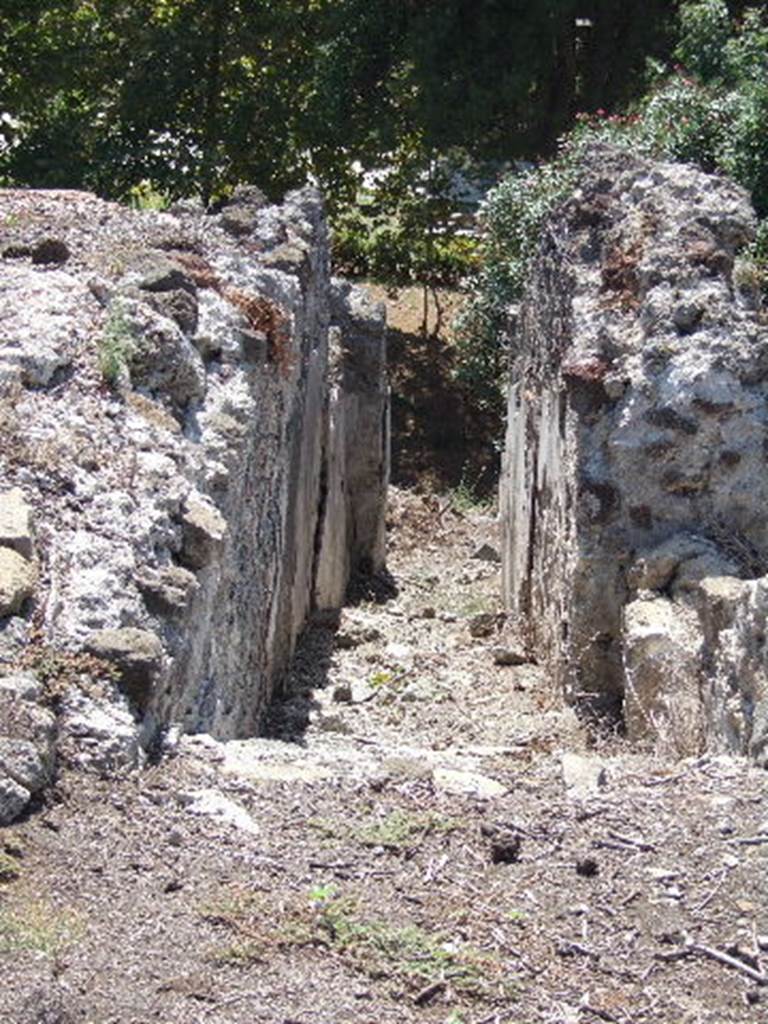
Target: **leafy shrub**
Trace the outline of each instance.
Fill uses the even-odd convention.
[[[339,271],[350,276],[366,277],[396,286],[420,283],[432,286],[457,286],[476,266],[476,240],[457,226],[462,217],[463,205],[452,194],[452,177],[459,169],[457,155],[439,156],[427,153],[418,138],[406,137],[384,170],[361,176],[353,199],[336,209],[333,219],[333,258]]]
[[[763,12],[755,8],[747,11],[739,24],[732,23],[724,0],[696,0],[683,4],[680,13],[680,40],[674,56],[686,64],[670,70],[661,65],[652,65],[653,81],[646,96],[625,114],[608,116],[604,111],[578,115],[575,129],[562,141],[555,159],[506,178],[489,195],[483,212],[484,236],[480,252],[481,268],[473,280],[473,298],[458,320],[459,347],[458,376],[471,386],[478,402],[500,411],[502,385],[509,356],[508,347],[514,332],[514,314],[547,217],[573,188],[588,145],[597,141],[612,142],[634,152],[677,161],[696,162],[706,170],[727,173],[749,190],[760,217],[768,217],[768,28]],[[749,258],[762,281],[768,281],[768,228],[763,220]]]

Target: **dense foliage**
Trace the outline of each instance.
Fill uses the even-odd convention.
[[[666,0],[543,0],[331,0],[27,0],[22,4],[1,0],[0,13],[0,175],[5,181],[37,185],[87,187],[117,197],[146,181],[159,194],[215,196],[247,179],[275,194],[313,174],[341,204],[355,194],[359,182],[354,169],[380,167],[405,155],[408,169],[427,173],[441,155],[459,146],[483,158],[507,159],[550,151],[579,106],[613,105],[633,94],[647,54],[666,52]]]
[[[678,42],[673,54],[674,67],[649,62],[649,90],[623,114],[607,114],[605,110],[577,115],[575,128],[561,140],[556,157],[524,172],[510,175],[490,194],[484,211],[485,237],[482,249],[483,265],[473,283],[474,297],[460,323],[462,377],[490,404],[500,405],[499,382],[508,357],[503,340],[509,336],[510,314],[522,291],[528,267],[536,250],[544,220],[574,185],[586,147],[597,141],[608,141],[635,151],[674,160],[696,162],[708,170],[729,174],[751,191],[759,216],[768,216],[768,26],[763,10],[747,8],[734,20],[724,0],[687,0],[680,9]],[[759,277],[768,260],[768,221],[763,220],[751,256]]]

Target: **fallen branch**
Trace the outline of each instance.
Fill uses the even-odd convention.
[[[413,1001],[416,1006],[423,1006],[429,1003],[436,996],[444,991],[446,987],[446,982],[441,980],[428,985],[415,995]]]
[[[745,974],[759,985],[768,985],[768,976],[753,968],[738,958],[711,947],[694,943],[690,943],[687,947],[691,952],[698,953],[709,958],[731,967]]]
[[[714,960],[741,972],[749,977],[758,985],[768,985],[768,976],[755,969],[738,958],[709,946],[691,942],[687,942],[683,948],[669,953],[654,953],[654,959],[666,962],[672,962],[686,958],[697,953],[710,959]]]
[[[768,833],[756,836],[748,837],[736,837],[725,840],[728,844],[735,845],[750,846],[757,845],[768,844]]]
[[[586,1004],[582,1004],[580,1007],[580,1012],[592,1014],[602,1020],[609,1022],[609,1024],[622,1024],[622,1021],[608,1011]]]
[[[692,910],[693,913],[697,913],[703,910],[720,890],[729,874],[730,868],[727,867],[723,869],[717,882],[702,901],[696,906]]]
[[[644,840],[635,839],[635,838],[612,831],[608,831],[608,837],[618,842],[645,852],[654,852],[656,848],[654,845]]]

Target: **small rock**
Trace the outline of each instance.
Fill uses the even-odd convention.
[[[522,647],[504,646],[498,646],[493,649],[493,659],[495,664],[502,666],[517,666],[531,663],[531,658]]]
[[[192,294],[196,293],[196,287],[192,279],[177,263],[167,256],[153,253],[142,256],[131,269],[131,275],[136,277],[139,289],[153,293],[161,293],[182,290]]]
[[[136,582],[143,595],[149,611],[160,615],[177,615],[182,613],[186,608],[193,595],[199,588],[199,584],[194,573],[180,566],[165,566],[160,569],[146,568],[136,574]]]
[[[407,663],[413,660],[414,653],[414,649],[409,645],[398,643],[388,643],[384,652],[386,658],[399,663]]]
[[[445,768],[435,768],[433,772],[433,782],[436,788],[448,793],[472,795],[487,799],[500,797],[506,794],[507,787],[495,780],[481,774]]]
[[[607,772],[605,764],[597,758],[577,754],[570,752],[566,752],[561,755],[561,764],[563,779],[568,795],[580,799],[595,795],[607,785]]]
[[[481,834],[490,840],[490,851],[492,863],[514,863],[519,860],[522,841],[520,834],[510,829],[493,825],[483,824],[481,828]]]
[[[579,876],[589,878],[597,876],[600,870],[598,862],[594,858],[586,857],[577,861],[575,866],[576,872]]]
[[[227,530],[227,523],[221,513],[209,502],[198,497],[188,499],[182,518],[183,544],[182,557],[186,564],[194,569],[199,569],[209,563],[220,548]]]
[[[121,684],[132,699],[141,707],[145,706],[162,663],[163,647],[157,633],[147,630],[128,627],[115,629],[104,629],[93,634],[87,644],[88,649],[97,656],[114,663],[119,671]]]
[[[34,592],[37,578],[37,573],[34,564],[10,548],[2,547],[0,551],[0,617],[14,615],[19,613],[24,602],[31,597]]]
[[[662,867],[651,867],[646,870],[646,872],[654,881],[662,882],[671,880],[677,877],[678,873],[676,870]]]
[[[184,841],[183,834],[179,829],[175,828],[168,833],[168,844],[177,848],[182,846]]]
[[[317,725],[321,732],[343,734],[350,734],[352,730],[349,724],[339,715],[319,715],[317,719]]]
[[[0,546],[12,549],[25,559],[30,560],[33,556],[32,510],[26,501],[23,492],[17,487],[0,495]]]
[[[42,685],[32,673],[16,673],[12,675],[0,677],[0,693],[6,693],[11,694],[20,700],[38,701],[42,693]]]
[[[353,699],[352,687],[348,683],[343,683],[336,686],[333,691],[333,701],[339,703],[352,703]]]
[[[26,807],[31,799],[31,793],[17,782],[10,778],[0,776],[0,825],[7,825],[16,820]]]
[[[498,626],[498,615],[495,613],[481,613],[471,617],[468,622],[468,628],[471,636],[475,638],[484,638],[492,636],[497,630]]]
[[[39,792],[49,783],[52,773],[52,765],[44,758],[36,745],[30,741],[8,737],[0,737],[0,771],[32,794]]]
[[[210,817],[223,824],[231,825],[250,834],[259,834],[260,830],[256,823],[243,807],[227,797],[217,790],[210,788],[180,793],[179,799],[189,812],[196,815]]]
[[[48,710],[31,701],[19,698],[13,691],[0,689],[0,735],[12,736],[13,738],[26,740],[34,744],[47,756],[53,745],[56,733],[56,719]]]
[[[98,702],[75,690],[71,690],[65,695],[58,721],[59,746],[63,756],[82,767],[104,772],[134,768],[142,763],[143,753],[140,742],[138,725],[126,706],[114,700]]]
[[[31,256],[33,264],[61,264],[67,261],[70,256],[69,248],[63,240],[52,237],[46,237],[35,244],[31,251]]]
[[[497,563],[501,562],[501,556],[498,550],[488,543],[483,543],[474,551],[471,557],[478,560],[489,562]]]

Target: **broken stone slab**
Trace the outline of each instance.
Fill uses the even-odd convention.
[[[28,805],[31,798],[31,792],[9,777],[0,775],[0,825],[7,825],[15,821]]]
[[[441,791],[458,795],[471,795],[486,799],[491,799],[501,797],[507,793],[507,787],[501,783],[487,776],[477,773],[439,767],[433,770],[432,776],[435,787]]]
[[[228,825],[253,835],[259,835],[261,830],[255,821],[240,804],[227,797],[218,790],[211,788],[204,788],[196,790],[182,792],[179,796],[180,803],[192,814],[211,818],[221,824]]]
[[[31,560],[34,552],[33,521],[32,510],[26,500],[22,491],[18,487],[0,494],[0,547],[10,548],[27,560]]]
[[[121,686],[140,708],[144,707],[151,694],[155,680],[161,668],[163,655],[163,646],[157,634],[149,630],[128,627],[122,628],[99,630],[90,637],[87,643],[87,649],[97,656],[113,663],[118,671]]]
[[[34,563],[25,558],[10,548],[0,547],[0,617],[15,615],[19,613],[25,601],[29,599],[34,593],[37,580],[37,572]]]
[[[511,613],[527,620],[533,647],[568,700],[615,713],[639,707],[629,691],[629,663],[650,691],[668,681],[644,742],[685,722],[692,734],[678,737],[684,750],[703,743],[755,755],[764,745],[751,742],[765,689],[757,674],[756,642],[766,629],[746,607],[738,610],[739,627],[714,647],[701,624],[688,623],[699,638],[698,655],[679,637],[682,614],[668,606],[672,623],[665,639],[652,637],[639,621],[642,607],[624,613],[629,603],[656,593],[681,605],[696,602],[702,580],[723,574],[759,580],[768,565],[768,484],[764,448],[768,330],[758,314],[744,307],[733,287],[734,246],[753,237],[756,220],[746,192],[723,177],[710,176],[690,165],[656,162],[602,144],[586,155],[576,191],[553,215],[552,232],[566,241],[559,251],[540,249],[526,283],[510,376],[508,428],[500,498],[504,594]],[[675,712],[669,702],[675,677],[685,691]],[[628,660],[625,629],[633,633]],[[718,684],[726,661],[728,682]]]
[[[213,560],[220,549],[227,531],[227,524],[225,519],[215,506],[201,497],[192,497],[187,500],[182,517],[183,546],[181,556],[186,565],[193,569],[200,569]]]
[[[608,777],[607,768],[603,760],[599,758],[565,751],[561,756],[561,766],[563,781],[569,796],[578,799],[582,799],[597,795],[608,785]]]
[[[676,756],[693,756],[701,751],[703,728],[700,692],[699,656],[702,639],[696,614],[693,610],[660,596],[654,600],[638,599],[625,606],[623,621],[623,646],[625,659],[626,685],[624,697],[624,715],[628,737],[633,741],[652,740],[659,749]]]

